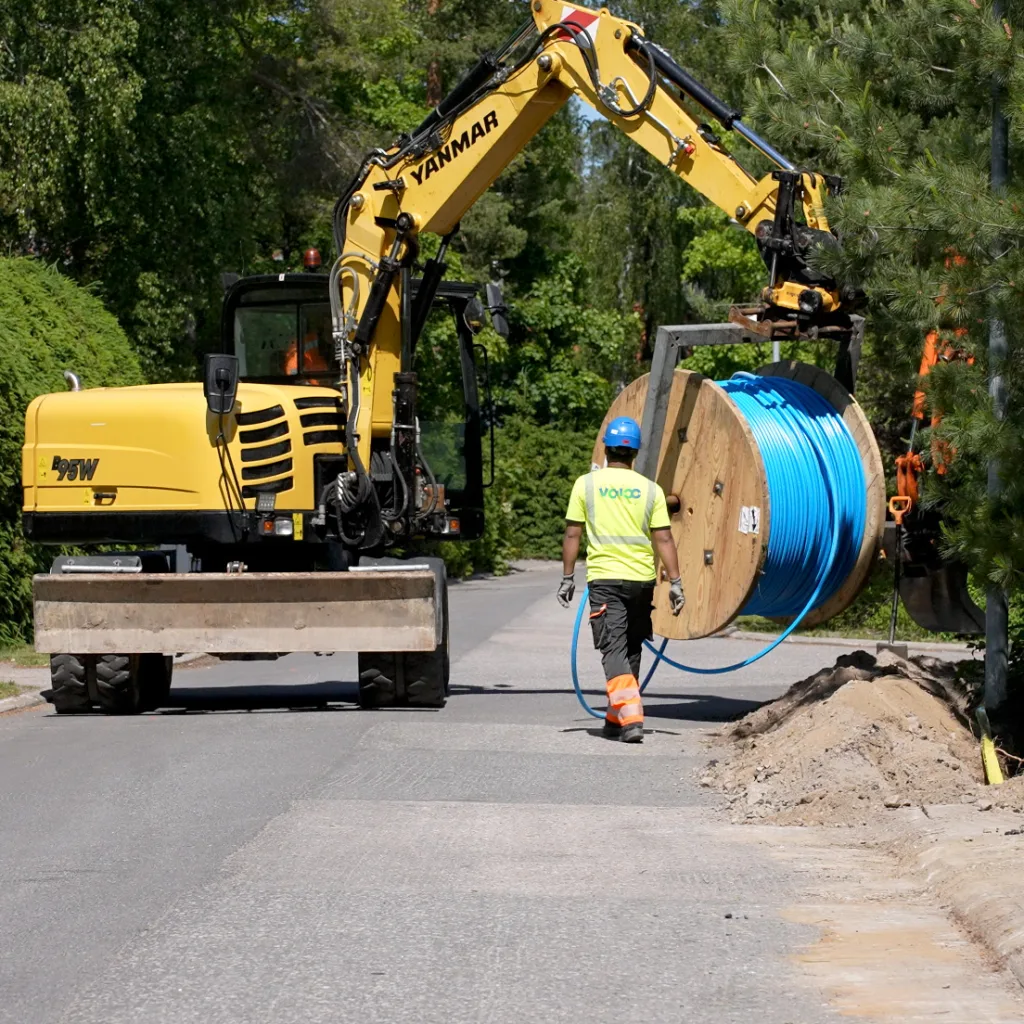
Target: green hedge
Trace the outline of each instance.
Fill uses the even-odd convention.
[[[21,461],[26,406],[41,393],[67,390],[62,371],[69,368],[79,374],[83,387],[144,382],[137,357],[118,323],[97,298],[50,267],[29,258],[0,259],[0,644],[17,642],[30,637],[31,613],[30,581],[32,573],[48,565],[55,552],[25,543],[20,524],[22,500]]]
[[[466,544],[444,544],[439,547],[451,575],[466,576],[474,572],[504,573],[510,560],[517,558],[560,559],[565,513],[571,488],[575,478],[589,469],[594,439],[594,434],[564,430],[550,425],[541,426],[521,421],[510,423],[496,432],[495,484],[485,495],[486,530],[483,539]]]
[[[571,489],[576,478],[590,469],[595,434],[565,430],[556,426],[516,423],[505,427],[498,436],[496,447],[496,499],[501,502],[501,511],[507,519],[510,541],[518,558],[556,559],[560,557],[566,510]]]

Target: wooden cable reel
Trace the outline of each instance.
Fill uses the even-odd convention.
[[[713,381],[692,370],[674,370],[655,478],[665,492],[680,496],[681,510],[671,517],[672,534],[678,553],[686,604],[678,618],[670,614],[667,597],[668,582],[660,579],[655,593],[654,630],[658,635],[678,640],[699,638],[718,632],[739,615],[755,589],[765,557],[771,529],[771,507],[764,465],[753,432],[730,396]],[[869,423],[857,401],[829,373],[811,365],[786,360],[760,368],[757,375],[788,377],[816,391],[839,413],[853,437],[862,461],[867,489],[867,514],[858,556],[844,582],[803,620],[808,626],[824,622],[845,610],[864,586],[880,549],[885,517],[885,481],[880,453]],[[605,464],[603,435],[608,422],[618,416],[630,416],[642,423],[650,376],[645,374],[622,391],[608,411],[596,441],[592,461],[597,466]]]

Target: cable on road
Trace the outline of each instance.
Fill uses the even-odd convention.
[[[770,499],[771,516],[766,557],[758,585],[740,613],[792,619],[784,631],[756,654],[728,666],[704,668],[679,663],[664,654],[669,640],[663,637],[659,646],[644,642],[656,658],[639,688],[643,693],[662,662],[677,670],[704,675],[724,674],[749,666],[771,652],[795,630],[807,614],[830,599],[852,570],[862,543],[867,519],[867,491],[862,461],[856,443],[838,412],[815,391],[791,379],[740,373],[718,384],[728,393],[748,423],[763,460]],[[579,634],[588,596],[587,587],[582,591],[573,631],[570,655],[571,672],[576,695],[583,708],[596,719],[606,717],[587,703],[579,682],[577,662]]]

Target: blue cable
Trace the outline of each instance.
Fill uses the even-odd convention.
[[[788,627],[761,651],[733,665],[707,669],[684,665],[666,656],[667,637],[658,648],[644,641],[656,657],[640,688],[643,693],[661,662],[683,671],[707,675],[728,673],[751,665],[783,643],[809,612],[825,602],[847,578],[858,556],[867,517],[866,483],[859,451],[842,418],[828,402],[805,385],[786,379],[741,373],[720,384],[737,405],[754,435],[765,467],[771,511],[768,549],[757,588],[740,613],[793,618]],[[574,626],[570,656],[573,684],[579,702],[590,715],[605,718],[585,701],[579,682],[577,664],[578,639],[589,590],[583,589]]]

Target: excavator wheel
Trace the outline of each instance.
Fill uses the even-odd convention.
[[[149,653],[128,655],[100,655],[96,661],[96,688],[97,702],[104,713],[114,715],[134,714],[158,708],[167,701],[170,689],[173,669],[173,657],[161,654]]]
[[[142,709],[142,698],[139,683],[139,668],[140,656],[123,654],[99,655],[96,660],[96,688],[97,702],[102,712],[109,715],[137,714]]]
[[[87,681],[87,656],[60,654],[51,656],[50,662],[51,680],[51,688],[42,695],[53,705],[57,714],[88,713],[92,707]]]
[[[446,573],[441,559],[425,558],[416,560],[428,563],[440,577],[442,600],[442,642],[431,652],[360,652],[359,657],[358,701],[361,707],[367,709],[398,705],[441,708],[445,705],[449,691],[450,666],[448,596]]]
[[[398,705],[442,708],[446,703],[448,687],[445,676],[446,649],[444,644],[431,652],[359,653],[359,703],[362,708],[367,709]]]

